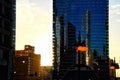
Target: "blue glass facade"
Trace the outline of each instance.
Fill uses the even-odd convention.
[[[64,18],[63,23],[64,21],[64,26],[66,30],[65,32],[66,36],[65,38],[66,42],[64,42],[65,46],[66,49],[69,50],[69,35],[68,28],[69,30],[68,22],[70,22],[76,28],[75,31],[76,37],[74,37],[77,43],[78,38],[79,30],[81,34],[81,39],[87,41],[87,23],[86,16],[88,10],[90,14],[89,21],[90,31],[89,35],[90,35],[89,39],[90,49],[93,53],[94,50],[97,51],[99,57],[101,56],[108,60],[109,53],[108,36],[108,6],[109,6],[108,3],[109,3],[108,0],[53,0],[53,28],[54,40],[55,42],[55,37],[56,35],[54,34],[56,30],[55,29],[55,25],[56,23],[55,18],[59,16],[65,17]],[[55,53],[53,50],[54,54],[52,55],[55,55]],[[53,43],[55,43],[54,41]],[[74,56],[73,54],[72,56]],[[55,48],[54,49],[55,51]]]
[[[82,35],[84,35],[83,39],[85,40],[86,38],[86,12],[89,11],[90,11],[90,28],[91,26],[90,31],[91,29],[90,33],[91,37],[90,43],[91,42],[90,44],[92,44],[91,47],[92,50],[96,49],[99,53],[101,56],[103,53],[103,46],[107,46],[106,47],[108,53],[108,0],[66,0],[68,1],[64,0],[56,0],[54,6],[55,4],[55,15],[58,16],[64,16],[64,21],[66,29],[68,27],[67,23],[70,22],[75,26],[77,31],[76,30],[76,35],[78,35],[78,31],[81,31]],[[82,31],[82,19],[83,17],[83,21],[84,31]],[[76,39],[77,41],[77,36]]]

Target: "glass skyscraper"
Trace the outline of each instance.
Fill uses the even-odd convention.
[[[76,63],[76,59],[75,57],[76,55],[74,51],[76,45],[78,41],[79,34],[80,32],[81,41],[85,41],[88,49],[86,52],[86,65],[90,66],[94,66],[92,64],[92,60],[94,60],[101,69],[101,72],[98,74],[101,75],[102,71],[105,73],[107,78],[109,75],[109,62],[108,57],[109,59],[109,55],[108,32],[108,27],[109,29],[108,20],[108,8],[109,4],[108,0],[53,0],[53,51],[54,59],[53,63],[54,71],[52,71],[57,73],[56,77],[57,75],[61,76],[60,72],[61,73],[64,70],[66,70]],[[59,18],[62,17],[62,22],[55,19],[59,17]],[[61,31],[61,30],[58,31],[58,21],[59,23],[59,29],[60,29],[65,29]],[[102,80],[106,80],[108,79],[104,76]],[[58,37],[59,35],[59,46],[59,50],[58,47]],[[75,28],[70,28],[70,27],[74,27]],[[58,35],[57,33],[58,33],[60,34]],[[56,25],[57,23],[57,27]],[[62,33],[59,33],[60,32]],[[63,35],[65,36],[62,36]],[[103,68],[104,67],[106,68]]]
[[[15,16],[16,12],[16,0],[0,0],[0,80],[13,80],[13,74],[14,70],[13,72],[14,63],[15,47],[15,25],[16,19],[15,21],[16,15]]]

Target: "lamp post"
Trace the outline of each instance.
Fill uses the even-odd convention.
[[[80,60],[81,56],[80,56],[82,52],[86,52],[87,48],[84,44],[83,46],[78,46],[76,47],[76,51],[78,54],[78,80],[80,79],[80,75],[79,77],[80,71],[80,67],[81,63]]]

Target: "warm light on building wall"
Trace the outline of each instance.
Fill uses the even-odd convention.
[[[110,66],[110,69],[113,70],[116,68],[114,66]]]
[[[80,46],[76,47],[76,52],[80,51],[83,52],[87,51],[87,47],[85,46]]]

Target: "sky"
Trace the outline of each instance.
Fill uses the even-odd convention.
[[[30,45],[35,46],[35,53],[37,54],[41,54],[41,65],[52,65],[52,0],[15,0],[17,1],[16,6],[16,50],[22,50],[24,49],[24,45]],[[119,53],[120,45],[120,26],[120,0],[109,0],[109,35],[109,50],[110,58],[112,58],[112,60],[115,56],[117,64],[118,63],[120,63],[120,57]],[[120,70],[117,70],[117,76],[120,76]]]
[[[120,66],[120,0],[109,0],[110,3],[109,8],[109,50],[110,58],[114,59],[113,58],[115,57],[116,58],[116,62],[119,63]],[[117,71],[116,75],[119,76],[120,76],[120,69],[118,70]]]
[[[30,45],[35,47],[35,53],[37,54],[41,54],[41,61],[42,59],[41,65],[52,65],[52,0],[17,0],[16,7],[16,50],[24,50],[24,45]]]
[[[120,60],[120,56],[117,55],[119,54],[119,50],[120,46],[119,48],[120,42],[119,43],[120,39],[120,36],[119,38],[120,32],[120,25],[119,27],[120,21],[120,0],[110,0],[109,13],[109,39],[110,37],[109,41],[110,49],[109,47],[110,53],[110,57],[114,58],[112,57],[116,56],[118,58],[119,57]]]

